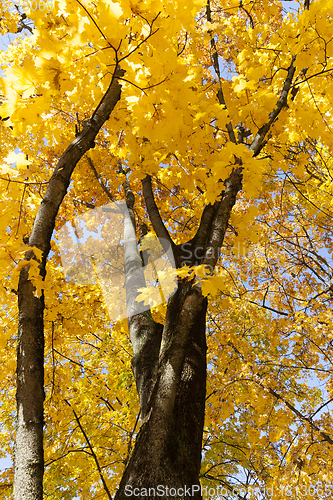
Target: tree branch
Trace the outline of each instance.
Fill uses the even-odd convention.
[[[141,258],[138,252],[136,233],[136,228],[134,210],[134,204],[135,198],[127,178],[123,184],[126,199],[127,211],[124,211],[124,246],[126,297],[128,327],[133,348],[133,356],[131,364],[135,380],[140,401],[142,416],[144,418],[147,411],[147,406],[155,380],[162,334],[163,326],[152,319],[150,308],[137,300],[138,290],[146,286],[144,273]]]
[[[297,410],[291,403],[269,386],[265,384],[262,378],[259,374],[255,373],[253,381],[265,390],[266,390],[273,396],[278,400],[282,401],[285,406],[286,406],[303,421],[307,422],[312,428],[322,436],[325,441],[332,445],[333,445],[333,439],[326,433],[320,430],[318,426],[313,422],[311,418],[306,417]],[[242,354],[236,346],[230,341],[228,343],[243,360],[248,361]],[[314,413],[317,413],[321,408],[320,408]]]
[[[203,261],[203,264],[209,266],[210,270],[213,270],[219,257],[219,250],[222,244],[229,221],[231,211],[236,201],[236,197],[242,186],[242,167],[234,168],[228,179],[225,182],[225,189],[222,194],[222,198],[219,204],[218,210],[213,222],[209,240]]]
[[[136,420],[134,426],[132,430],[129,434],[129,439],[127,447],[127,456],[125,459],[125,463],[126,465],[128,461],[131,453],[132,446],[132,442],[133,436],[136,430],[136,428],[138,424],[141,413],[141,410],[140,410],[137,415]]]
[[[293,56],[291,63],[288,69],[288,72],[280,97],[277,102],[276,107],[269,115],[269,119],[258,131],[249,149],[249,150],[254,152],[254,156],[257,156],[262,148],[265,137],[271,126],[277,118],[281,111],[287,104],[287,100],[288,94],[292,84],[292,81],[295,71],[294,63],[297,56]]]
[[[112,76],[111,82],[107,90],[90,119],[84,122],[82,130],[62,155],[52,176],[36,217],[31,235],[29,239],[29,246],[35,246],[44,251],[45,257],[48,252],[50,239],[54,228],[55,219],[60,205],[67,191],[71,175],[77,163],[90,148],[94,147],[94,140],[103,124],[108,120],[110,115],[120,98],[121,87],[117,79],[124,74],[123,70],[117,69]]]
[[[292,404],[279,394],[270,387],[265,385],[260,382],[257,381],[258,385],[259,385],[265,389],[267,389],[270,393],[272,395],[277,399],[281,401],[294,413],[302,420],[308,423],[314,430],[320,434],[325,441],[332,445],[333,445],[333,439],[326,433],[320,430],[319,428],[310,418],[306,417],[299,412]]]
[[[226,104],[223,92],[221,81],[221,75],[218,58],[219,58],[216,44],[213,33],[210,29],[208,32],[211,36],[211,40],[210,41],[212,50],[212,54],[213,64],[216,75],[219,88],[217,96],[220,104],[221,105],[226,108]],[[227,125],[227,129],[230,141],[236,144],[237,143],[233,128],[231,121]],[[212,23],[211,11],[210,4],[210,0],[207,0],[206,9],[206,15],[208,23]]]
[[[87,443],[91,453],[92,457],[93,457],[97,467],[99,474],[101,480],[104,488],[109,499],[110,500],[112,500],[112,497],[105,480],[97,457],[95,453],[88,437],[81,423],[79,418],[71,404],[65,398],[65,402],[72,410],[78,425]]]
[[[258,304],[258,303],[251,300],[248,300],[248,302],[253,304],[259,307],[260,307],[264,308],[268,310],[284,316],[290,316],[290,314],[288,313],[283,312],[272,308],[268,306],[263,302],[263,304]]]
[[[177,248],[170,235],[162,219],[158,208],[155,201],[153,192],[152,187],[152,183],[151,176],[147,175],[142,181],[143,193],[149,217],[152,224],[154,230],[159,239],[162,246],[167,255],[170,250],[170,246],[175,258],[177,253]]]
[[[103,181],[100,174],[99,175],[95,167],[91,158],[87,155],[86,156],[87,160],[89,165],[93,172],[97,180],[101,186],[103,190],[109,199],[113,202],[117,201],[114,198],[111,193],[106,186]]]
[[[311,419],[326,406],[333,401],[333,398],[330,398],[327,402],[323,403],[311,416]]]
[[[44,328],[43,319],[45,303],[43,291],[40,297],[35,296],[35,288],[29,278],[29,263],[20,272],[18,291],[19,323],[18,328],[17,361],[17,423],[15,443],[14,478],[14,500],[33,496],[35,500],[43,500],[43,472],[44,468],[43,447],[43,413],[44,391]],[[61,156],[51,178],[37,213],[29,240],[29,246],[35,246],[42,251],[42,261],[40,265],[40,274],[44,279],[46,261],[50,248],[50,241],[55,225],[55,220],[60,206],[67,191],[72,173],[77,163],[90,148],[94,147],[94,140],[101,128],[107,120],[120,98],[121,88],[118,79],[124,72],[118,68],[114,72],[109,86],[91,118],[83,123],[83,129]],[[26,254],[25,258],[29,260],[37,258],[31,249]],[[33,468],[31,465],[33,457]]]
[[[251,27],[253,30],[255,26],[254,23],[253,19],[251,15],[248,11],[243,5],[242,0],[240,0],[240,2],[239,6],[247,15],[250,21]]]
[[[199,226],[197,231],[192,241],[195,246],[199,248],[206,246],[209,233],[214,216],[215,216],[219,206],[219,202],[217,201],[212,205],[210,204],[205,206],[201,217]]]

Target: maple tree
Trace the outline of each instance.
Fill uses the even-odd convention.
[[[14,467],[2,472],[0,490],[4,499],[106,498],[150,497],[149,488],[174,487],[176,494],[163,490],[162,498],[189,496],[184,487],[201,499],[200,485],[214,490],[203,490],[203,496],[233,498],[297,498],[330,497],[332,476],[333,436],[329,404],[332,400],[332,267],[330,263],[332,200],[332,37],[333,1],[306,1],[288,15],[280,1],[193,0],[186,2],[151,0],[48,2],[1,3],[1,32],[21,33],[1,55],[1,211],[1,366],[1,451],[14,457]],[[146,255],[156,236],[160,242],[159,256],[170,266],[158,273]],[[70,244],[69,227],[74,227],[78,239],[82,220],[87,228],[81,243]],[[115,233],[112,218],[115,212],[123,224],[124,236]],[[106,287],[117,268],[118,280],[108,297]],[[167,300],[154,303],[157,288]],[[169,297],[163,289],[168,278],[171,283]],[[125,295],[127,314],[120,313]],[[61,249],[63,240],[68,247],[65,258]]]

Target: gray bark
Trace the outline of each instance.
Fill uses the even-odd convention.
[[[43,450],[43,412],[44,390],[44,330],[43,325],[44,297],[43,293],[39,298],[34,295],[35,290],[28,276],[29,265],[25,265],[20,274],[18,292],[19,318],[17,353],[17,420],[14,459],[14,500],[43,500],[43,471],[44,467]],[[45,278],[45,266],[50,247],[50,241],[59,207],[67,191],[72,173],[77,163],[88,150],[94,146],[94,139],[114,108],[120,97],[121,88],[117,79],[122,73],[119,69],[113,76],[109,87],[92,116],[84,125],[82,131],[75,139],[62,155],[50,180],[48,187],[37,214],[29,240],[29,246],[35,246],[44,252],[40,268],[41,275]],[[30,250],[26,255],[27,260],[35,258],[34,253]]]
[[[185,498],[190,492],[193,498],[201,498],[199,478],[204,420],[206,387],[206,339],[205,334],[207,299],[202,296],[200,283],[179,279],[177,292],[169,299],[164,326],[153,321],[150,311],[140,312],[140,305],[135,302],[138,288],[145,286],[142,264],[137,250],[134,211],[133,213],[134,197],[127,182],[125,192],[129,214],[125,218],[125,261],[128,325],[134,353],[132,366],[140,401],[143,422],[114,500],[127,499],[134,491],[145,499],[158,494],[162,498]],[[218,257],[217,248],[221,246],[226,230],[231,211],[235,203],[237,194],[241,188],[241,172],[239,168],[233,172],[228,180],[220,201],[204,210],[197,234],[188,244],[193,251],[197,245],[203,245],[205,250],[202,254],[201,262],[207,262],[207,249],[213,248],[214,259],[210,256],[209,264],[215,266]],[[182,261],[182,249],[174,244],[162,221],[153,197],[150,177],[143,180],[147,209],[154,228],[158,236],[169,242],[174,251],[177,265]],[[169,495],[167,488],[174,488],[175,495]]]

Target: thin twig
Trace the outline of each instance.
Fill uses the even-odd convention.
[[[239,6],[247,15],[250,21],[251,27],[253,30],[255,26],[254,23],[253,19],[251,15],[243,5],[242,0],[240,0],[240,2]]]
[[[226,104],[223,92],[221,80],[221,74],[219,64],[219,59],[218,52],[216,44],[212,30],[207,31],[211,37],[210,44],[211,42],[213,64],[216,75],[219,88],[217,96],[220,104],[226,108]],[[230,141],[236,144],[237,143],[233,128],[231,121],[227,125],[227,129]],[[210,0],[207,0],[206,9],[206,15],[208,23],[212,23]]]
[[[127,450],[127,456],[125,460],[125,464],[127,464],[128,460],[129,459],[132,445],[132,439],[135,432],[135,430],[139,421],[141,410],[140,410],[137,415],[135,423],[133,429],[129,434],[129,440]]]
[[[27,186],[25,184],[24,187],[20,204],[19,215],[15,237],[17,236],[19,230],[20,222],[21,221],[24,198],[26,189]]]
[[[105,490],[109,499],[109,500],[113,500],[110,492],[105,481],[99,462],[88,437],[85,431],[82,426],[80,420],[71,404],[65,399],[66,404],[71,407],[72,410],[79,427],[88,445],[95,462],[102,482]]]
[[[23,184],[28,185],[42,185],[47,184],[50,182],[48,181],[39,181],[33,182],[21,181],[8,178],[0,177],[0,180],[2,180],[10,183],[11,182]]]
[[[107,196],[112,202],[116,202],[115,198],[113,196],[108,189],[104,183],[101,178],[101,177],[100,173],[99,175],[95,167],[91,158],[87,155],[86,156],[87,160],[89,165],[93,172],[96,178],[101,186],[103,190]]]

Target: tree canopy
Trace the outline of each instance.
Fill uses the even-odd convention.
[[[173,286],[209,300],[206,318],[207,374],[200,483],[214,492],[203,489],[203,496],[218,497],[218,485],[226,498],[330,498],[333,475],[333,423],[329,405],[333,400],[333,307],[332,235],[333,195],[333,0],[304,1],[287,11],[288,3],[275,0],[119,0],[81,1],[57,0],[45,2],[2,2],[0,9],[0,32],[19,33],[1,54],[0,161],[0,296],[1,300],[0,371],[1,405],[0,454],[13,456],[15,439],[15,392],[24,382],[18,369],[32,338],[20,347],[25,324],[40,321],[44,340],[44,381],[35,377],[39,390],[44,385],[45,396],[37,393],[44,416],[44,496],[52,499],[111,498],[116,493],[126,465],[130,464],[140,425],[148,419],[153,390],[146,398],[141,395],[137,364],[133,363],[133,325],[119,309],[126,299],[140,319],[150,309],[155,325],[171,325]],[[160,239],[164,264],[167,245],[174,259],[165,270],[146,266],[146,282],[130,280],[129,271],[122,259],[124,242],[101,208],[117,211],[123,202],[129,208],[123,218],[131,220],[143,253]],[[1,498],[13,498],[13,467],[0,472]],[[161,353],[166,356],[165,338],[182,346],[182,328],[162,338]],[[168,283],[169,294],[154,304],[158,288]],[[74,260],[76,242],[87,260]],[[108,272],[118,279],[107,294]],[[187,306],[183,306],[179,318],[186,323]],[[72,248],[66,230],[77,236]],[[66,267],[63,245],[67,246],[69,263]]]

